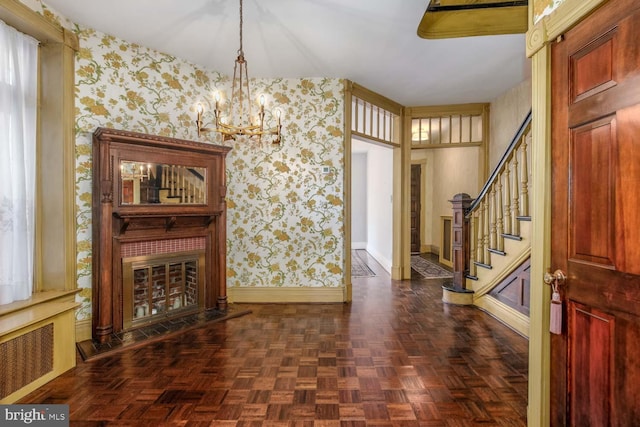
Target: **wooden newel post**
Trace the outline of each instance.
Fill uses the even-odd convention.
[[[459,193],[454,196],[451,201],[453,210],[452,234],[453,270],[453,289],[458,290],[466,289],[466,277],[469,272],[470,254],[470,235],[469,230],[470,226],[469,221],[465,215],[466,211],[474,200],[467,193]]]

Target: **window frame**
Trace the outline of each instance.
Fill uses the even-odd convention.
[[[77,289],[76,274],[75,177],[74,95],[75,75],[75,54],[79,48],[78,37],[69,30],[57,25],[20,2],[0,0],[0,19],[17,30],[33,37],[41,43],[38,52],[38,97],[36,157],[36,189],[34,283],[32,296],[37,293],[51,291],[72,291]]]
[[[472,104],[464,104],[433,106],[417,107],[408,108],[406,118],[410,130],[414,120],[421,119],[434,119],[444,117],[452,117],[456,116],[463,117],[480,117],[482,129],[480,141],[462,142],[424,143],[414,143],[411,139],[411,135],[408,136],[408,142],[411,146],[411,149],[425,149],[462,147],[487,146],[489,138],[489,115],[490,103],[474,103]]]

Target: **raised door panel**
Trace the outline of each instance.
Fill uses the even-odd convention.
[[[615,168],[613,151],[615,144],[615,117],[607,119],[583,126],[572,131],[569,165],[570,175],[570,203],[574,208],[570,210],[570,259],[581,260],[610,267],[614,265],[614,249],[613,245],[614,229],[614,175]]]
[[[611,417],[612,404],[610,400],[613,395],[611,374],[613,362],[612,345],[615,321],[613,317],[607,314],[580,304],[571,303],[569,307],[569,336],[571,365],[574,369],[570,372],[571,394],[571,425],[578,426],[607,426]]]
[[[617,120],[621,125],[618,131],[618,140],[616,186],[616,193],[615,202],[617,207],[615,220],[616,228],[615,232],[616,238],[616,266],[618,270],[633,274],[640,275],[640,229],[640,162],[637,155],[640,150],[640,104],[617,111]]]
[[[579,101],[611,87],[615,84],[613,59],[614,49],[614,45],[616,42],[615,31],[611,31],[596,41],[586,46],[571,57],[571,89],[573,102]]]

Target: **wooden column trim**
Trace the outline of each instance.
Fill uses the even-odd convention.
[[[584,17],[598,7],[610,0],[564,0],[551,15],[545,16],[535,23],[531,23],[528,31],[526,34],[526,51],[527,57],[531,57],[551,41],[562,34],[577,23]]]
[[[470,242],[469,235],[469,220],[466,216],[466,212],[473,200],[467,193],[459,193],[454,196],[451,201],[453,209],[452,236],[453,262],[453,288],[456,290],[462,290],[466,289],[466,276],[469,271],[469,256],[470,250],[469,246]]]
[[[548,304],[550,293],[547,286],[540,285],[541,277],[549,265],[550,231],[550,212],[548,204],[550,188],[550,131],[551,127],[550,108],[550,42],[579,22],[597,7],[609,0],[565,0],[556,10],[536,23],[531,22],[529,30],[526,35],[526,55],[532,58],[532,139],[530,149],[532,164],[532,198],[531,211],[532,223],[531,278],[529,348],[528,424],[532,426],[549,425],[550,413],[549,377],[550,369],[550,348],[548,328],[549,316]],[[529,8],[534,8],[531,2]]]

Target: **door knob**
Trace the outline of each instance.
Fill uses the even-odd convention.
[[[554,285],[559,285],[563,284],[566,279],[566,275],[562,270],[558,269],[551,273],[549,269],[544,275],[543,280],[546,284],[551,285],[556,284]]]

